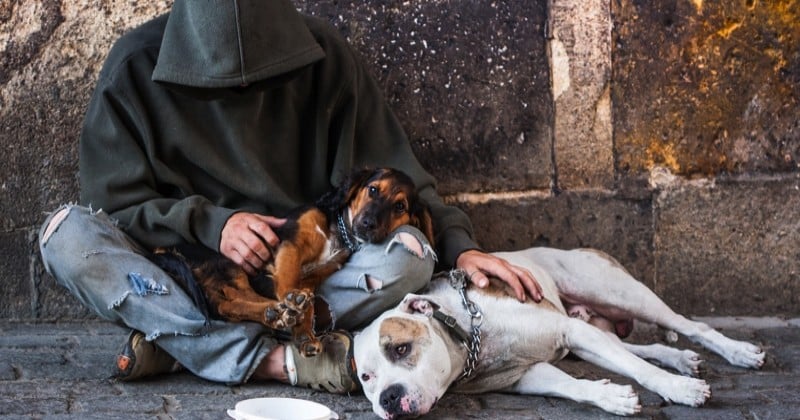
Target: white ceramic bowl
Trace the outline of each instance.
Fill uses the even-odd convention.
[[[339,419],[338,415],[327,407],[321,404],[307,400],[288,398],[255,398],[238,402],[233,410],[227,410],[227,414],[231,417],[237,420],[322,420]]]

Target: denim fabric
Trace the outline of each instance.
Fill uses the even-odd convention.
[[[54,212],[45,222],[39,234],[40,249],[46,270],[85,305],[104,319],[141,331],[191,372],[208,380],[232,384],[245,382],[261,361],[277,343],[266,328],[257,323],[212,321],[210,328],[204,325],[204,317],[184,291],[164,272],[143,256],[144,250],[123,232],[106,213],[75,205],[67,205]],[[407,293],[415,291],[427,284],[432,274],[435,256],[419,231],[410,227],[403,227],[383,244],[364,245],[339,272],[329,279],[318,293],[328,303],[337,321],[336,328],[351,328],[371,320],[383,310],[396,304]],[[416,253],[397,236],[409,234],[418,239],[421,253]],[[369,278],[380,283],[378,287],[369,287]]]
[[[320,286],[317,296],[328,303],[337,328],[351,330],[364,326],[384,311],[394,306],[402,300],[406,294],[418,291],[428,284],[432,276],[436,259],[436,255],[422,233],[416,228],[409,226],[400,226],[387,240],[379,244],[362,243],[357,252],[353,254],[341,270],[335,273]]]

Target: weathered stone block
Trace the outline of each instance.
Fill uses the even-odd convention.
[[[397,2],[393,1],[299,1],[305,11],[328,19],[345,34],[371,68],[412,142],[412,146],[425,167],[439,180],[441,193],[549,188],[551,175],[552,101],[544,36],[547,2],[535,1],[516,2],[434,1]]]
[[[675,304],[675,309],[687,314],[752,315],[770,313],[796,313],[800,300],[800,229],[796,212],[800,205],[800,180],[775,180],[761,179],[709,183],[679,184],[666,189],[657,196],[656,215],[655,260],[658,271],[655,288],[667,301]]]
[[[711,175],[723,172],[796,171],[800,162],[800,47],[800,5],[793,2],[768,2],[752,1],[714,2],[670,0],[655,2],[622,1],[611,3],[615,18],[613,61],[614,82],[612,93],[617,168],[623,173],[645,171],[655,164],[669,167],[674,173]]]
[[[5,231],[40,224],[43,213],[66,201],[77,200],[77,143],[86,104],[93,88],[95,78],[113,41],[125,30],[167,9],[167,2],[152,2],[142,6],[132,3],[61,2],[54,0],[39,0],[28,2],[6,2],[0,5],[0,28],[3,34],[0,38],[0,89],[0,134],[3,138],[0,159],[7,164],[0,166],[0,229]]]
[[[652,202],[646,199],[638,200],[620,199],[609,193],[587,191],[548,196],[492,201],[480,204],[458,204],[467,212],[474,224],[477,240],[487,250],[512,250],[535,246],[547,246],[564,249],[587,247],[597,248],[609,254],[618,260],[639,280],[652,287],[654,275],[652,240]]]
[[[38,227],[45,219],[45,212],[54,210],[60,203],[76,201],[78,196],[77,179],[77,141],[81,119],[79,110],[88,96],[87,89],[62,99],[62,92],[72,91],[75,87],[66,81],[58,86],[54,85],[16,97],[13,106],[0,113],[0,132],[9,133],[9,142],[0,151],[0,158],[9,164],[0,165],[0,177],[3,181],[0,191],[0,225],[3,230]]]
[[[554,138],[554,153],[557,169],[557,183],[559,188],[576,188],[583,187],[612,188],[614,181],[614,166],[610,92],[611,78],[611,18],[608,0],[579,1],[569,0],[552,1],[550,16],[550,26],[552,34],[549,40],[549,49],[552,78],[552,88],[555,105]]]
[[[25,319],[34,317],[35,292],[29,279],[29,262],[31,257],[30,236],[24,229],[10,232],[0,232],[0,256],[0,273],[4,273],[1,279],[3,285],[0,289],[0,318],[11,319]]]
[[[86,308],[71,294],[63,287],[57,284],[56,280],[51,276],[45,272],[38,258],[35,263],[35,270],[32,274],[35,280],[37,293],[36,308],[36,319],[45,320],[82,319],[96,318],[96,315]]]

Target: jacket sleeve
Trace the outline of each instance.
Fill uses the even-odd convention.
[[[421,196],[431,208],[435,235],[435,245],[440,263],[447,267],[453,267],[457,258],[463,251],[480,248],[473,239],[473,230],[470,220],[464,212],[455,206],[446,205],[436,191],[435,179],[424,169],[415,156],[403,128],[390,108],[375,80],[371,77],[354,52],[353,57],[355,70],[351,85],[343,91],[340,109],[343,113],[341,129],[338,135],[340,139],[335,166],[334,175],[347,168],[366,166],[387,166],[402,170],[413,179]],[[352,146],[347,143],[352,137]]]
[[[120,86],[113,83],[102,74],[87,110],[79,145],[79,173],[81,189],[81,203],[97,210],[103,210],[119,222],[121,228],[132,237],[147,248],[172,245],[185,242],[201,243],[212,249],[218,249],[222,226],[234,211],[216,206],[203,197],[192,195],[181,198],[169,198],[160,192],[154,174],[160,162],[151,160],[153,144],[143,108],[135,99],[135,88],[131,86]]]

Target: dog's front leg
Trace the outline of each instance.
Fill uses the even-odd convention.
[[[340,270],[349,258],[351,254],[348,250],[342,249],[337,252],[326,261],[318,264],[309,264],[310,267],[306,270],[305,266],[299,286],[300,289],[316,290],[326,279],[339,270]]]
[[[580,320],[570,318],[566,318],[563,324],[567,347],[578,356],[587,361],[616,373],[632,378],[646,388],[659,394],[666,400],[695,407],[702,405],[711,395],[710,386],[703,380],[676,375],[668,372],[649,363],[633,354],[624,348],[619,341],[613,339],[605,332]]]
[[[638,397],[630,385],[620,385],[612,383],[607,379],[593,381],[574,378],[551,364],[542,362],[534,365],[527,370],[516,384],[512,386],[511,391],[523,394],[558,397],[572,400],[578,402],[592,404],[608,412],[618,415],[631,415],[639,413],[641,409]]]

